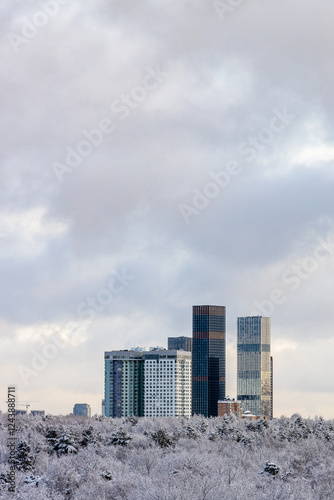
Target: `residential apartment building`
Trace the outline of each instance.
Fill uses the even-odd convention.
[[[135,351],[111,351],[105,352],[105,413],[106,417],[143,416],[191,416],[191,352],[178,350],[165,350]]]
[[[218,416],[230,415],[232,414],[237,415],[241,415],[242,413],[242,409],[241,402],[239,401],[235,401],[235,399],[228,396],[226,396],[226,398],[222,401],[218,401]]]
[[[133,415],[138,416],[143,416],[143,362],[142,357],[143,353],[139,351],[132,351],[123,350],[119,351],[111,351],[105,352],[105,415],[108,417],[120,417]]]
[[[163,351],[152,351],[147,353],[143,353],[144,371],[144,416],[148,417],[167,416],[191,416],[191,352],[178,350],[165,350]]]

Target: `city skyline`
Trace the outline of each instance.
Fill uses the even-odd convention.
[[[265,339],[269,339],[269,350],[265,349],[269,356],[269,361],[270,371],[266,381],[267,385],[270,387],[271,393],[271,409],[264,412],[257,411],[255,408],[248,406],[244,402],[244,397],[239,398],[239,371],[237,367],[236,373],[237,383],[234,390],[226,390],[226,387],[233,388],[233,379],[224,381],[225,391],[218,400],[224,400],[225,395],[229,393],[234,395],[237,401],[241,403],[244,411],[249,411],[255,415],[265,414],[265,416],[277,418],[279,415],[273,415],[272,411],[273,397],[273,380],[275,376],[273,373],[273,358],[270,354],[271,334],[271,318],[259,316],[255,316],[237,317],[237,337],[235,341],[236,355],[236,360],[230,359],[230,361],[234,362],[238,368],[239,358],[239,346],[241,346],[243,342],[238,342],[241,329],[247,337],[247,329],[251,335],[255,334],[255,336],[262,335],[260,330],[264,328]],[[118,350],[118,354],[120,354],[122,359],[125,354],[128,359],[135,357],[137,361],[142,358],[142,355],[150,354],[154,354],[154,351],[162,352],[166,352],[170,351],[168,345],[180,345],[179,349],[183,345],[189,348],[193,343],[193,337],[189,337],[185,335],[185,336],[172,337],[170,336],[165,340],[165,344],[167,347],[158,347],[154,346],[147,348],[137,346],[137,347],[126,347]],[[225,329],[226,317],[226,306],[221,306],[203,305],[201,306],[192,306],[193,313],[192,326],[194,335],[196,321],[194,319],[195,311],[201,315],[205,313],[212,314],[213,311],[219,309],[223,311],[224,329]],[[141,410],[130,408],[129,413],[125,413],[125,415],[130,415],[134,414],[140,416],[147,416],[143,410],[144,406],[143,404],[144,400],[142,398],[142,406]],[[144,380],[144,368],[137,370],[140,380]],[[130,401],[128,387],[124,386],[121,393],[126,394],[128,391],[127,401]],[[206,322],[200,321],[201,325],[200,331],[205,325],[208,326],[210,322],[208,319]],[[134,386],[140,384],[137,380],[131,382]],[[259,320],[261,325],[254,325],[254,321]],[[248,319],[252,324],[247,326],[245,323]],[[106,412],[107,416],[112,416],[108,410]],[[118,414],[114,414],[114,416],[121,416],[124,414],[120,413]],[[129,370],[129,368],[126,368],[127,373],[126,377],[128,377]],[[99,410],[93,413],[96,414],[100,414],[100,410]],[[245,365],[250,364],[247,360]],[[226,362],[224,369],[226,373]],[[106,393],[104,391],[103,398],[104,398]],[[262,326],[261,321],[265,322]],[[112,352],[116,354],[117,350]],[[105,352],[105,355],[111,353]],[[74,406],[83,406],[77,404]],[[224,341],[225,339],[225,331],[224,332]],[[244,321],[244,325],[240,323]],[[208,330],[206,334],[210,334]],[[101,400],[100,402],[100,408],[101,410]],[[298,413],[298,409],[294,413]],[[107,408],[108,403],[105,403]],[[24,405],[26,406],[27,400]],[[205,320],[205,317],[201,319]],[[216,321],[212,322],[216,324]],[[203,337],[203,334],[199,335]],[[106,355],[105,357],[105,363],[106,361]],[[242,364],[245,364],[244,360]],[[130,392],[133,392],[132,388]],[[87,406],[86,402],[84,406]],[[41,406],[41,404],[35,406]],[[90,408],[90,404],[88,404],[89,408]],[[59,415],[59,412],[55,413]],[[65,412],[64,414],[70,414]],[[93,414],[90,410],[92,416]],[[205,416],[209,416],[204,414],[203,414]],[[191,344],[188,342],[191,341]],[[206,330],[206,328],[202,331]]]
[[[192,307],[193,315],[193,337],[168,337],[168,349],[160,347],[143,348],[139,347],[118,351],[108,351],[104,353],[105,365],[103,412],[107,417],[124,417],[131,416],[144,417],[201,415],[205,417],[214,417],[223,412],[222,408],[230,403],[232,397],[226,395],[226,307],[214,305],[197,305]],[[255,316],[249,317],[237,317],[238,332],[237,339],[237,400],[234,404],[239,410],[257,417],[273,418],[273,359],[271,355],[271,322],[269,317]]]
[[[51,413],[70,413],[76,401],[90,403],[93,414],[101,411],[103,379],[103,351],[137,346],[166,346],[167,337],[192,336],[192,304],[224,304],[226,308],[226,394],[237,394],[237,317],[256,316],[272,317],[272,352],[275,364],[274,416],[291,415],[334,417],[334,382],[330,372],[334,355],[333,314],[334,233],[333,174],[334,97],[331,91],[334,74],[332,61],[334,5],[330,0],[294,2],[231,2],[230,9],[218,8],[227,2],[171,0],[167,2],[88,2],[52,0],[25,2],[1,2],[0,77],[1,86],[0,247],[0,363],[3,386],[16,385],[20,401],[39,401],[36,407]],[[4,396],[0,409],[6,409]]]

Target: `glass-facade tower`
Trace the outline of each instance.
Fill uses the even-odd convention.
[[[243,411],[248,411],[257,416],[261,416],[272,417],[272,362],[270,354],[271,336],[271,325],[269,317],[256,316],[252,317],[238,317],[237,345],[237,398],[242,404]]]
[[[218,400],[223,400],[225,397],[225,380],[226,346],[225,342],[226,322],[226,311],[225,306],[219,306],[203,305],[201,306],[193,306],[193,341],[192,364],[192,413],[202,415],[206,417],[217,416],[218,412]]]

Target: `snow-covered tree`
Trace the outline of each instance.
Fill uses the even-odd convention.
[[[128,419],[80,419],[72,417],[54,417],[45,421],[27,417],[20,422],[20,466],[16,472],[16,500],[85,500],[90,498],[123,500],[170,500],[174,499],[211,500],[243,500],[247,498],[259,500],[278,499],[329,500],[333,497],[334,479],[332,472],[334,468],[333,440],[334,422],[322,419],[304,419],[297,415],[268,421],[250,421],[234,417],[213,418],[207,419],[197,416],[189,418],[138,418],[137,424]],[[12,500],[13,496],[8,490],[8,457],[6,415],[0,415],[0,475],[0,500]],[[33,465],[34,469],[24,470]]]
[[[111,445],[120,446],[127,446],[131,440],[131,436],[126,433],[123,429],[119,429],[111,434],[107,440],[107,444]]]
[[[166,429],[162,428],[161,428],[151,434],[151,436],[154,442],[160,446],[162,448],[172,447],[174,445],[174,441],[172,437],[167,433]]]
[[[47,428],[45,436],[49,445],[48,449],[50,453],[56,452],[58,456],[62,454],[77,454],[79,446],[77,433],[70,428],[66,428],[61,424],[60,428],[56,429],[52,427]]]
[[[280,467],[270,461],[266,461],[264,467],[263,471],[261,471],[261,474],[267,474],[273,476],[278,476],[280,469]]]
[[[20,441],[16,447],[16,453],[14,458],[11,463],[15,466],[17,470],[22,471],[29,471],[34,469],[34,464],[35,460],[34,456],[30,454],[31,449],[29,445],[24,441]]]

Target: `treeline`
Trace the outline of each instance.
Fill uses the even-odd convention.
[[[334,421],[326,421],[322,418],[304,419],[297,415],[288,418],[282,417],[271,421],[261,420],[253,421],[232,417],[206,419],[201,417],[183,418],[140,418],[132,417],[121,419],[72,417],[37,417],[27,416],[17,417],[16,472],[16,494],[9,492],[8,437],[7,416],[2,414],[0,421],[0,498],[23,500],[67,499],[80,500],[96,499],[125,500],[242,500],[294,499],[299,500],[333,499],[334,483]]]

